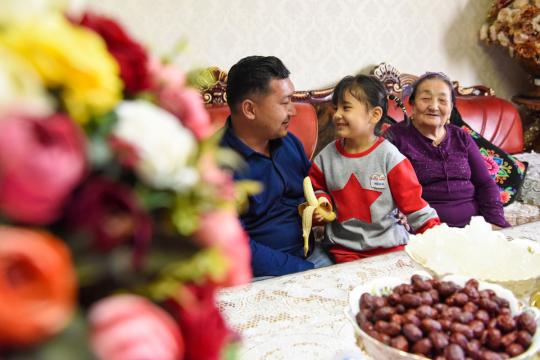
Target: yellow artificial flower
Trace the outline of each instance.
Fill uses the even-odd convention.
[[[89,30],[72,24],[59,14],[52,14],[29,22],[22,22],[15,24],[0,32],[0,43],[22,56],[34,67],[44,83],[48,88],[58,91],[63,104],[70,115],[81,124],[87,123],[90,118],[104,114],[111,110],[121,98],[122,90],[122,83],[119,76],[119,66],[107,49],[105,43],[100,36]]]

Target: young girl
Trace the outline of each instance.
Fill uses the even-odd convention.
[[[399,224],[395,216],[396,208],[406,215],[409,224],[418,234],[440,223],[437,213],[422,198],[422,189],[410,162],[387,140],[379,136],[380,129],[387,112],[387,93],[383,84],[373,76],[360,75],[346,77],[339,82],[335,89],[332,100],[337,109],[333,119],[338,140],[331,143],[320,152],[313,162],[309,174],[317,197],[325,197],[335,209],[338,218],[325,226],[325,242],[329,243],[329,250],[337,262],[345,262],[393,251],[401,250],[408,239],[408,234],[403,225]],[[325,220],[315,212],[314,219],[321,223]]]

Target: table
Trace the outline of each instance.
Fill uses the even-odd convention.
[[[362,359],[357,349],[352,326],[343,311],[347,307],[349,291],[359,284],[380,276],[396,276],[407,280],[414,272],[423,269],[402,252],[398,252],[367,259],[270,279],[253,283],[243,287],[223,289],[218,296],[218,306],[230,326],[241,334],[243,340],[239,358],[248,360],[269,359],[308,359],[341,360],[345,358],[345,354],[356,354],[350,359]],[[526,238],[540,242],[540,221],[500,231],[510,238]]]

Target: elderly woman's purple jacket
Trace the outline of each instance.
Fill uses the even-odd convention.
[[[463,227],[469,223],[472,216],[479,215],[483,216],[487,222],[502,227],[510,226],[504,217],[503,206],[501,201],[498,187],[490,175],[484,161],[474,140],[466,133],[458,127],[452,124],[446,125],[447,134],[445,138],[438,146],[434,146],[432,140],[422,135],[413,125],[404,121],[394,125],[386,131],[386,136],[412,163],[423,189],[423,197],[437,212],[441,221],[451,226]]]

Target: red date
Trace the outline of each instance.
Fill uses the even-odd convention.
[[[406,338],[410,341],[415,342],[419,340],[423,337],[423,333],[422,332],[416,325],[410,323],[403,325],[403,333]]]
[[[399,350],[419,354],[426,357],[437,359],[473,359],[477,360],[508,359],[524,353],[531,345],[533,336],[537,330],[536,319],[529,313],[523,313],[513,317],[507,300],[498,296],[490,289],[479,290],[477,281],[471,278],[463,288],[454,283],[430,279],[426,280],[416,275],[411,278],[411,284],[403,284],[395,287],[388,296],[375,296],[365,293],[360,298],[360,310],[356,317],[357,323],[365,333],[383,343]]]

